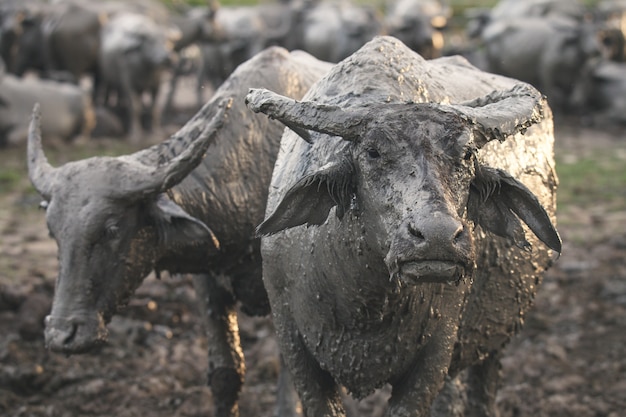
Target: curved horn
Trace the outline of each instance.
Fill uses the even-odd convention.
[[[179,154],[163,162],[157,162],[151,166],[146,178],[135,182],[131,189],[119,190],[125,196],[136,194],[140,197],[164,192],[181,181],[194,169],[201,163],[208,148],[214,141],[225,122],[226,110],[232,106],[232,98],[219,101],[216,114],[204,128],[199,127],[195,118],[177,133],[168,140],[176,142],[183,140],[186,146]],[[140,161],[150,153],[154,153],[154,149],[136,152],[136,160]],[[165,143],[153,146],[160,149]],[[186,140],[186,136],[191,136],[191,140]]]
[[[352,141],[356,139],[363,128],[362,123],[364,119],[364,113],[354,110],[342,109],[337,106],[318,104],[314,102],[297,101],[280,95],[265,89],[250,89],[245,101],[249,108],[256,113],[262,112],[271,118],[279,120],[310,144],[311,140],[307,130],[313,130],[317,132],[336,136],[340,136],[344,139]]]
[[[50,200],[54,186],[56,174],[56,169],[50,165],[45,155],[42,147],[40,122],[41,116],[40,106],[38,102],[34,105],[32,117],[29,127],[27,146],[27,156],[29,177],[32,184],[45,200]]]
[[[480,148],[490,141],[495,139],[502,141],[511,135],[518,133],[524,133],[526,129],[532,125],[541,121],[544,116],[543,111],[546,99],[539,91],[526,84],[517,84],[509,90],[497,91],[480,98],[450,106],[460,113],[464,118],[474,125],[475,141],[476,146]]]

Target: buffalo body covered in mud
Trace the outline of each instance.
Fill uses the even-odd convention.
[[[60,268],[51,313],[46,319],[45,336],[47,346],[56,352],[73,353],[85,351],[106,339],[106,324],[152,270],[195,274],[194,279],[206,316],[209,343],[209,379],[219,416],[237,416],[237,400],[245,372],[244,358],[239,341],[236,307],[239,301],[243,311],[252,315],[267,315],[269,307],[261,276],[260,243],[253,228],[263,220],[269,183],[284,125],[252,113],[245,106],[244,97],[250,87],[267,87],[299,99],[329,66],[302,52],[290,53],[278,47],[264,51],[238,68],[199,112],[167,141],[129,155],[114,157],[94,157],[55,167],[48,163],[41,146],[36,117],[31,125],[28,147],[29,177],[45,200],[47,226],[57,243]]]
[[[554,225],[556,178],[554,167],[552,114],[541,94],[530,85],[477,70],[461,58],[453,57],[426,61],[393,37],[377,37],[334,68],[298,102],[266,90],[252,90],[246,98],[251,109],[283,122],[293,131],[286,130],[273,174],[265,220],[258,228],[262,238],[263,273],[281,348],[307,416],[344,416],[339,387],[344,386],[358,399],[388,383],[392,388],[387,416],[426,416],[448,375],[454,377],[469,366],[468,415],[494,415],[498,362],[503,346],[521,326],[545,271],[562,245]]]

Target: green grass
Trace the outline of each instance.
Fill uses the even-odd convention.
[[[614,150],[597,150],[588,155],[580,157],[569,155],[557,155],[557,171],[560,181],[558,193],[558,204],[560,209],[566,209],[571,206],[577,206],[583,208],[592,208],[599,205],[605,206],[609,211],[626,210],[626,150],[622,149]]]
[[[1,167],[0,170],[0,193],[5,193],[10,191],[15,188],[22,178],[22,173],[21,171],[10,168]]]

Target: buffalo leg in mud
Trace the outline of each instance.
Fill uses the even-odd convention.
[[[194,276],[194,285],[205,320],[206,333],[209,341],[208,362],[209,360],[208,384],[211,388],[214,400],[216,417],[237,417],[239,413],[237,402],[244,381],[245,367],[243,353],[240,347],[240,339],[238,328],[235,301],[231,292],[227,289],[219,285],[218,277],[210,275],[199,274]]]
[[[387,411],[385,416],[402,417],[425,417],[430,416],[430,407],[435,398],[443,387],[452,355],[454,335],[456,335],[456,327],[451,323],[442,323],[443,328],[433,332],[433,337],[426,346],[422,347],[413,368],[406,376],[396,383],[392,383],[393,388]]]
[[[167,117],[173,110],[173,106],[174,98],[179,80],[182,75],[182,69],[183,65],[179,62],[174,68],[174,70],[170,79],[169,88],[163,107],[161,114],[161,120],[167,121]]]
[[[330,374],[320,368],[318,364],[310,354],[302,339],[301,335],[292,323],[283,323],[278,329],[281,352],[285,352],[282,359],[289,369],[295,388],[300,397],[305,417],[342,417],[346,416],[342,403],[339,388]]]
[[[276,406],[274,415],[277,417],[299,417],[300,415],[297,410],[301,408],[298,405],[299,400],[294,388],[290,372],[281,354],[280,361],[280,367],[277,388],[277,395]]]
[[[161,125],[161,114],[158,109],[157,102],[158,97],[159,93],[159,87],[157,86],[150,89],[149,93],[150,97],[150,101],[147,110],[147,114],[148,118],[145,129],[148,131],[153,132],[157,131]]]
[[[141,97],[133,89],[129,72],[125,65],[122,63],[120,57],[117,67],[120,72],[120,86],[119,97],[122,97],[127,107],[127,115],[129,122],[129,138],[132,143],[139,143],[142,138],[142,127],[141,120],[142,104]]]
[[[481,362],[472,366],[468,370],[467,386],[468,392],[468,407],[466,416],[471,417],[478,417],[485,416],[496,417],[499,415],[495,403],[497,390],[500,379],[500,358],[501,354],[497,352],[493,352]]]
[[[446,376],[444,385],[433,403],[431,410],[431,417],[466,417],[466,399],[464,383],[460,380],[459,376],[452,378],[450,376]]]

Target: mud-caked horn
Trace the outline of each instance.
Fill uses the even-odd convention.
[[[527,84],[516,84],[512,89],[501,91],[495,91],[485,96],[470,101],[449,105],[453,109],[472,124],[474,132],[474,141],[476,146],[480,148],[490,141],[495,140],[503,141],[509,136],[522,132],[543,119],[546,99],[539,91]]]
[[[56,180],[56,169],[50,165],[43,151],[41,133],[41,112],[39,103],[36,103],[33,109],[32,118],[29,127],[27,146],[27,157],[29,178],[34,187],[42,196],[46,200],[50,200]]]
[[[215,115],[207,122],[198,117],[192,119],[167,141],[131,155],[131,159],[142,164],[150,164],[143,177],[133,182],[124,189],[118,191],[126,196],[135,194],[139,197],[163,192],[180,182],[202,161],[208,148],[215,140],[225,122],[227,109],[232,106],[232,98],[221,100],[217,105]]]
[[[250,89],[245,102],[253,112],[265,114],[269,117],[280,121],[308,142],[312,142],[308,130],[335,136],[339,136],[348,141],[355,140],[363,129],[366,118],[362,110],[356,109],[343,109],[337,106],[316,103],[311,101],[298,101],[288,98],[265,89]]]

